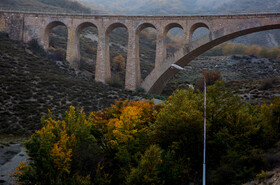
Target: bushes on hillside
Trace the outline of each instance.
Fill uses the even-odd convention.
[[[235,44],[231,42],[228,42],[221,44],[204,53],[203,55],[210,56],[221,56],[240,55],[254,55],[263,58],[267,58],[278,59],[280,56],[280,47],[278,47],[270,49],[266,47],[261,47],[257,45],[247,46],[243,44]]]
[[[56,61],[65,61],[66,55],[65,51],[62,49],[56,49],[54,50],[49,50],[48,57],[50,59]]]
[[[32,50],[36,52],[40,52],[38,53],[44,52],[44,50],[41,45],[40,45],[36,39],[33,39],[29,41],[28,44],[31,49]]]
[[[203,93],[196,93],[191,89],[177,91],[165,101],[165,104],[156,105],[151,101],[118,101],[109,108],[90,114],[87,118],[83,111],[71,107],[64,120],[56,121],[50,113],[47,119],[42,118],[43,128],[35,133],[25,145],[31,160],[28,164],[22,164],[12,176],[16,177],[18,182],[22,184],[162,184],[185,184],[192,183],[199,184],[202,174],[203,126]],[[243,104],[239,97],[233,95],[225,89],[223,82],[218,82],[209,87],[207,93],[207,170],[209,184],[241,184],[261,172],[265,165],[264,150],[270,147],[279,139],[280,125],[280,99],[275,99],[271,105],[252,106]]]

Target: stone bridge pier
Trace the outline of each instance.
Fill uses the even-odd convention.
[[[45,49],[49,49],[49,41],[50,31],[55,27],[61,25],[66,26],[68,34],[66,57],[71,66],[78,69],[80,61],[80,42],[79,38],[82,30],[90,26],[97,28],[98,32],[97,57],[96,62],[95,80],[104,83],[111,78],[109,35],[116,28],[122,27],[126,29],[128,34],[128,47],[126,65],[125,88],[129,90],[134,90],[138,87],[144,88],[147,92],[158,94],[162,91],[168,80],[174,76],[178,71],[170,69],[170,64],[177,64],[183,67],[196,57],[215,46],[234,38],[255,32],[280,28],[280,13],[269,13],[226,15],[177,16],[116,16],[55,14],[39,13],[11,12],[4,11],[0,13],[0,31],[8,32],[12,39],[19,40],[27,42],[35,38]],[[157,32],[155,66],[151,73],[144,79],[141,78],[140,67],[139,46],[140,32],[146,28],[154,28]],[[171,57],[167,57],[166,53],[166,39],[168,31],[173,28],[181,28],[184,32],[184,38],[183,40],[184,46]],[[195,30],[202,27],[209,30],[209,34],[193,42],[192,36]]]

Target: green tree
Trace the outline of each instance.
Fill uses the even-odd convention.
[[[222,48],[222,52],[224,56],[232,55],[232,54],[234,50],[235,44],[231,42],[228,42],[224,44]]]
[[[165,102],[165,106],[161,110],[154,124],[151,125],[150,138],[152,143],[159,144],[162,149],[166,150],[170,150],[174,152],[178,161],[179,159],[183,162],[182,166],[185,166],[178,172],[182,174],[187,171],[190,178],[185,180],[190,183],[198,174],[201,168],[196,164],[200,164],[202,161],[202,152],[201,152],[203,140],[203,113],[199,109],[201,103],[198,95],[191,90],[187,91],[182,90],[178,90]]]
[[[262,47],[258,55],[259,57],[264,58],[270,58],[270,56],[269,49],[266,47]]]
[[[245,52],[247,48],[244,44],[241,44],[239,43],[235,45],[233,51],[232,55],[233,54],[237,54],[241,55],[245,54]]]
[[[136,168],[132,168],[130,173],[128,177],[127,175],[126,181],[126,185],[139,185],[164,184],[164,181],[160,180],[159,175],[159,166],[162,162],[161,156],[162,152],[162,151],[158,146],[152,145],[145,151],[144,155],[142,155],[137,167]]]

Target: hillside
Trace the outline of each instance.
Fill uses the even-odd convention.
[[[96,1],[88,0],[77,0],[85,4],[94,4],[107,10],[118,12],[140,14],[162,14],[166,15],[171,14],[178,14],[201,13],[206,13],[207,11],[222,12],[226,13],[236,11],[259,11],[272,10],[270,9],[277,10],[280,6],[280,1],[278,0],[260,1],[262,0],[226,0],[222,1],[216,0],[170,0],[166,1],[146,0],[94,0]]]
[[[87,112],[97,110],[107,107],[117,99],[138,99],[144,95],[110,87],[94,81],[76,72],[65,63],[49,59],[50,55],[48,56],[44,53],[32,50],[30,46],[17,41],[11,41],[5,34],[1,34],[0,37],[0,123],[0,133],[12,133],[29,134],[36,129],[41,128],[40,121],[41,116],[47,114],[48,109],[55,112],[58,117],[64,114],[65,110],[71,105],[83,108]]]
[[[89,5],[101,7],[105,10],[123,14],[134,15],[140,14],[145,15],[178,15],[201,14],[208,14],[214,12],[225,14],[237,12],[268,12],[275,11],[279,10],[280,6],[280,1],[278,0],[260,1],[262,0],[227,0],[223,1],[215,0],[178,0],[158,1],[142,0],[138,1],[134,0],[120,0],[116,1],[108,0],[98,0],[94,1],[88,0],[78,0],[87,6]],[[256,44],[262,46],[266,46],[270,48],[277,47],[280,42],[280,33],[278,29],[273,31],[269,31],[247,35],[233,40],[233,42],[238,43],[242,43],[246,45],[251,45]],[[198,35],[204,35],[203,31]]]
[[[202,77],[202,71],[217,71],[221,73],[221,77],[226,83],[228,88],[232,90],[235,94],[239,94],[244,101],[255,104],[268,103],[275,97],[279,97],[280,87],[280,61],[270,59],[258,58],[252,55],[253,56],[235,56],[229,57],[225,56],[217,57],[198,57],[193,61],[188,64],[185,68],[186,71],[181,72],[175,75],[175,76],[166,86],[164,90],[163,94],[168,95],[172,93],[176,88],[183,89],[188,88],[188,85],[191,84],[195,85],[197,83],[196,79]]]
[[[0,3],[0,9],[9,10],[21,10],[43,12],[49,11],[54,12],[85,12],[89,13],[91,11],[90,9],[85,7],[81,4],[79,2],[68,0],[1,0]]]

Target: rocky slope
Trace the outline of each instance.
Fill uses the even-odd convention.
[[[269,170],[261,172],[262,173],[258,174],[256,179],[249,182],[244,185],[279,185],[280,183],[280,142],[278,142],[272,149],[268,150],[266,156],[268,163],[268,168]]]
[[[1,33],[0,40],[0,133],[12,133],[29,134],[36,129],[40,128],[40,117],[48,112],[49,108],[57,117],[61,117],[70,105],[83,108],[86,112],[99,110],[109,106],[117,99],[137,99],[141,96],[146,96],[133,92],[125,91],[121,89],[112,88],[103,84],[94,82],[94,80],[72,69],[65,63],[48,59],[46,54],[34,51],[27,45],[17,41],[12,41]]]
[[[186,71],[178,73],[167,85],[163,93],[167,95],[172,93],[176,88],[188,88],[188,84],[195,84],[197,78],[202,78],[202,71],[217,71],[221,72],[222,79],[226,82],[228,87],[235,93],[240,95],[243,99],[252,103],[257,103],[270,102],[273,97],[279,97],[280,87],[280,61],[268,59],[258,58],[254,56],[233,56],[231,57],[199,57],[190,63],[185,67]]]

